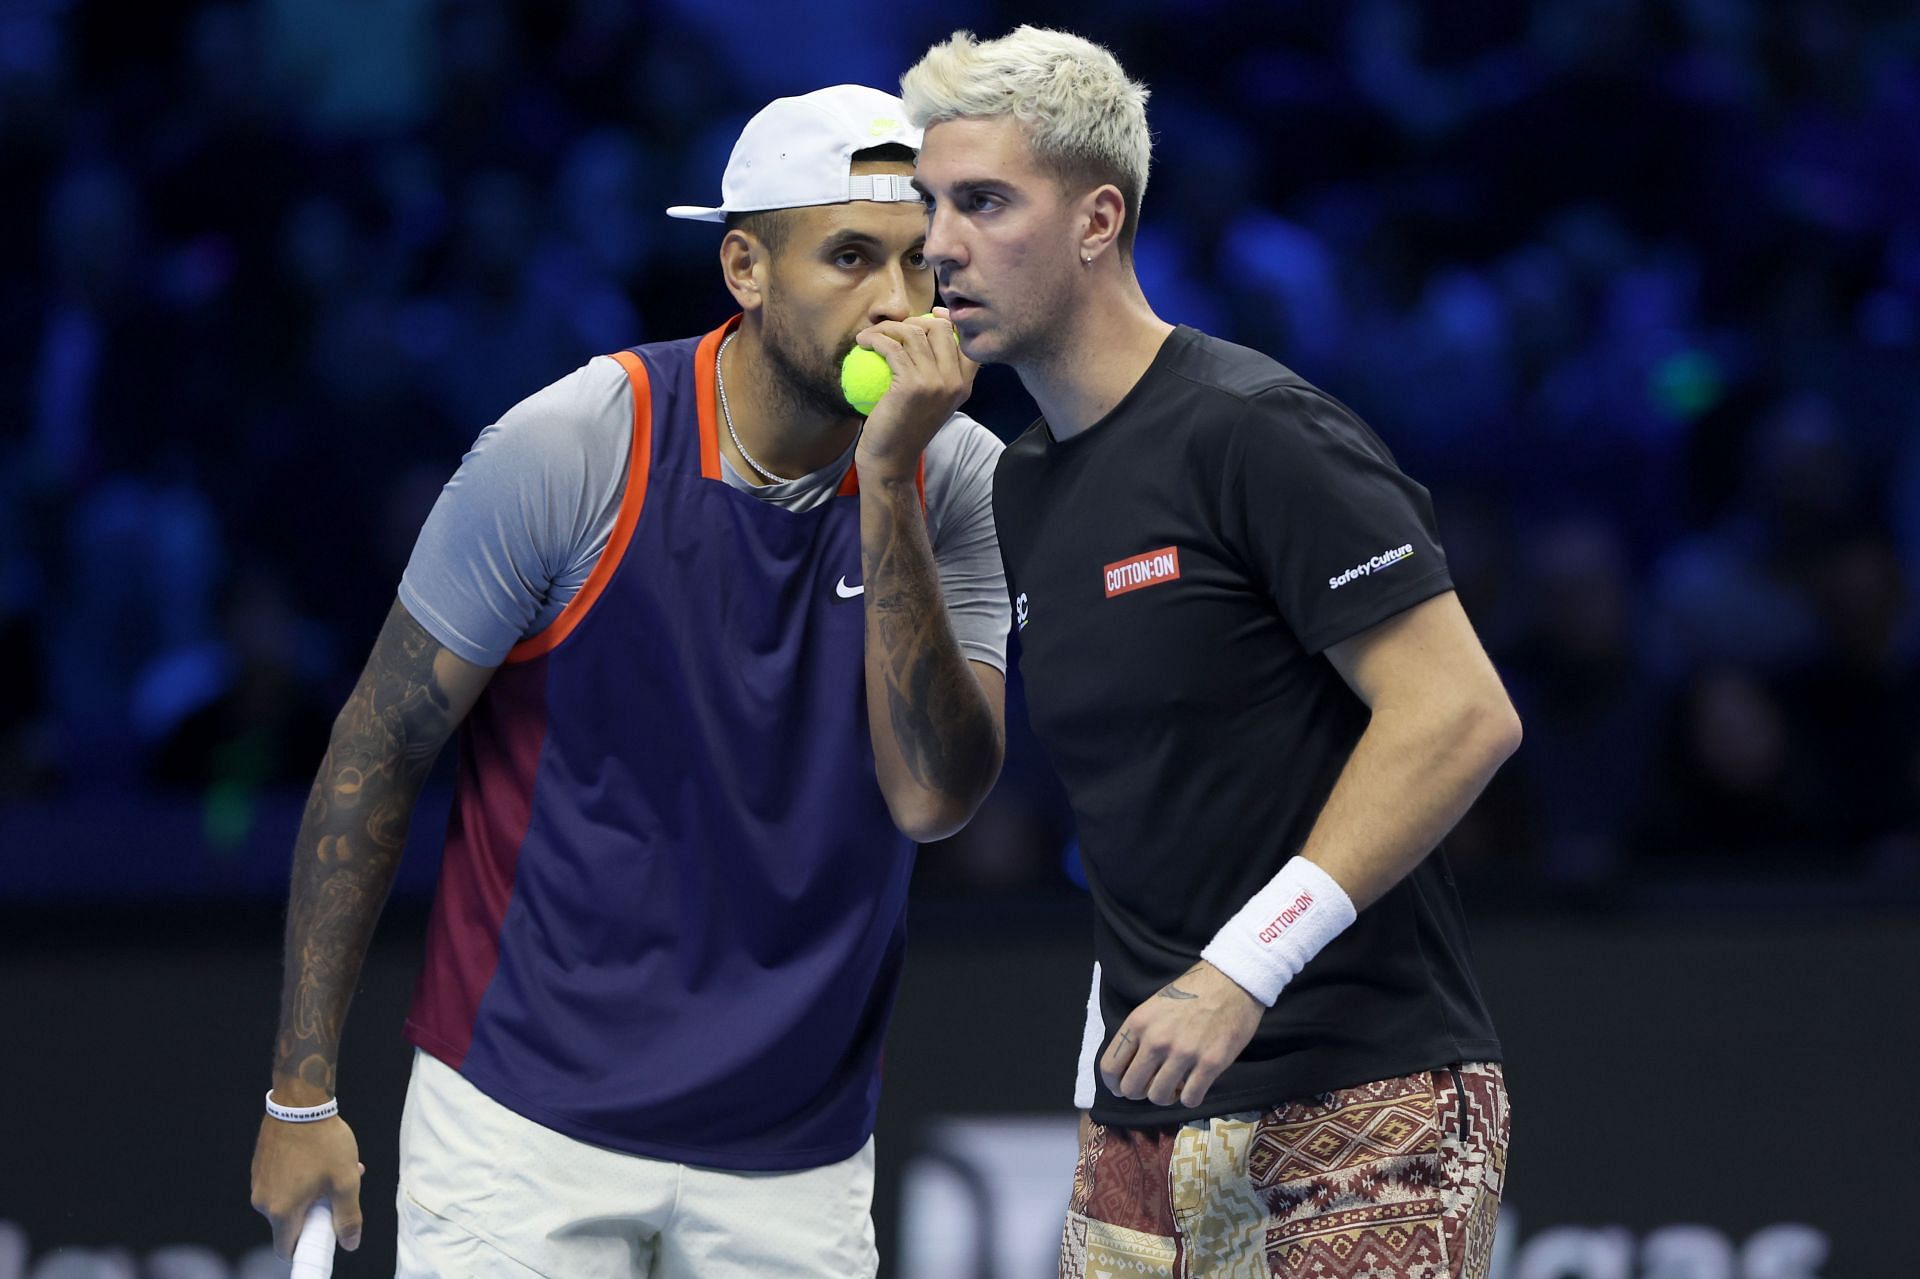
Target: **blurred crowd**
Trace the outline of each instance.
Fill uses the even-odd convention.
[[[1451,842],[1457,864],[1487,895],[1600,892],[1628,882],[1812,880],[1911,885],[1920,873],[1920,125],[1920,17],[1898,0],[1449,0],[1324,0],[1280,6],[1124,1],[1087,10],[965,1],[933,8],[688,0],[267,0],[139,5],[10,0],[0,18],[0,641],[0,801],[304,787],[433,497],[482,425],[597,352],[700,331],[727,315],[710,229],[665,220],[666,204],[708,201],[743,118],[771,97],[849,80],[888,87],[927,44],[961,25],[992,36],[1023,20],[1066,26],[1105,42],[1151,87],[1156,154],[1137,251],[1143,285],[1161,313],[1265,350],[1356,408],[1433,492],[1460,591],[1522,710],[1527,743]],[[1070,818],[1016,710],[1006,779],[976,825],[924,865],[941,888],[1065,886],[1075,875]],[[989,373],[969,411],[1010,438],[1032,413],[1013,379]]]

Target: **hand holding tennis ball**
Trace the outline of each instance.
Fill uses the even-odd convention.
[[[842,388],[849,402],[867,417],[854,457],[863,484],[912,481],[928,443],[970,393],[978,366],[965,357],[944,307],[903,321],[881,321],[858,334],[858,345],[842,364]]]
[[[841,385],[847,401],[863,416],[870,415],[878,402],[891,386],[893,378],[892,368],[882,356],[870,348],[856,345],[843,361],[841,373]],[[952,336],[957,347],[960,339],[955,330]],[[920,319],[928,318],[945,311],[942,307],[938,311]]]

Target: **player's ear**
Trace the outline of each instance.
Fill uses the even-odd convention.
[[[728,231],[721,242],[720,259],[724,283],[743,312],[755,311],[765,304],[766,278],[770,266],[771,252],[759,239],[744,229],[737,228]]]
[[[1080,199],[1083,227],[1079,249],[1083,261],[1097,261],[1102,253],[1114,251],[1124,226],[1126,216],[1125,201],[1118,187],[1109,183],[1096,187]]]

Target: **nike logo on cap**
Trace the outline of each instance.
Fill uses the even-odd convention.
[[[838,597],[842,599],[851,599],[861,596],[864,592],[864,584],[849,586],[843,575],[836,584],[835,590]]]

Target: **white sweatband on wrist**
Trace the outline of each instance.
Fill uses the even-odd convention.
[[[270,1088],[265,1095],[265,1105],[267,1114],[280,1121],[291,1123],[312,1123],[338,1115],[339,1107],[336,1097],[316,1106],[300,1108],[284,1107],[274,1100],[273,1093]]]
[[[1073,1103],[1076,1110],[1090,1110],[1096,1099],[1096,1078],[1097,1062],[1104,1038],[1104,1026],[1100,1003],[1101,966],[1097,961],[1094,965],[1076,1077],[1076,1084]]]
[[[1303,857],[1295,856],[1220,929],[1200,955],[1264,1005],[1272,1007],[1282,990],[1320,950],[1355,921],[1356,911],[1345,891],[1324,870]]]

